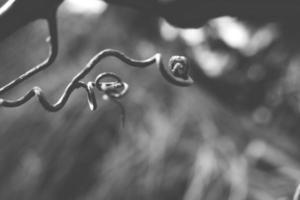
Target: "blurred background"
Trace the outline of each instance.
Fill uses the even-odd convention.
[[[50,113],[44,110],[35,98],[19,108],[0,108],[0,199],[7,200],[106,200],[216,200],[220,199],[239,200],[290,200],[300,179],[299,131],[300,127],[300,75],[299,38],[291,26],[273,23],[252,23],[229,17],[224,17],[211,20],[199,29],[181,29],[173,27],[165,21],[131,9],[108,5],[98,0],[67,0],[59,9],[59,56],[55,64],[7,94],[7,98],[16,99],[34,86],[42,87],[50,101],[55,102],[74,75],[80,71],[94,54],[106,48],[118,49],[133,58],[147,58],[158,52],[162,53],[165,63],[171,55],[185,55],[190,59],[195,86],[181,88],[171,85],[165,81],[154,66],[143,70],[132,68],[113,58],[103,60],[86,80],[92,80],[103,71],[115,72],[131,86],[129,92],[121,101],[126,111],[125,127],[121,128],[121,109],[115,102],[105,101],[98,95],[99,108],[92,113],[89,109],[85,92],[75,91],[65,107],[57,113]],[[48,32],[45,21],[38,21],[27,26],[2,42],[0,46],[0,84],[5,84],[47,57],[48,48],[45,42]]]

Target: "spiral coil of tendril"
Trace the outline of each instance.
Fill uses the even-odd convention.
[[[0,105],[6,107],[16,107],[21,105],[25,103],[35,96],[36,96],[43,107],[50,112],[54,112],[60,110],[67,102],[70,96],[75,89],[83,88],[87,93],[88,102],[89,106],[92,111],[97,108],[97,103],[94,90],[96,87],[100,91],[104,93],[104,97],[112,99],[116,99],[120,98],[126,94],[129,88],[128,84],[122,81],[115,73],[106,72],[98,75],[95,81],[92,81],[85,83],[81,81],[75,82],[67,87],[62,95],[56,103],[52,105],[46,98],[42,89],[38,87],[34,87],[23,96],[16,100],[8,100],[0,99]],[[112,78],[116,81],[107,81],[105,82],[101,80],[105,78]]]
[[[109,72],[105,72],[98,75],[95,80],[86,83],[81,81],[100,61],[106,57],[113,57],[117,58],[130,66],[140,68],[144,68],[149,66],[155,64],[164,78],[171,83],[180,86],[189,86],[194,82],[189,75],[189,66],[185,57],[181,56],[173,56],[169,61],[168,69],[163,65],[161,54],[157,54],[145,60],[138,60],[132,59],[119,51],[110,49],[106,49],[94,56],[88,63],[70,82],[65,89],[63,93],[56,103],[52,104],[47,100],[41,88],[35,87],[29,91],[23,96],[16,100],[12,100],[0,99],[0,106],[5,107],[16,107],[24,104],[34,97],[36,96],[43,107],[50,112],[55,112],[64,107],[73,91],[76,89],[83,88],[87,93],[89,106],[91,110],[95,110],[97,107],[97,103],[95,95],[95,88],[99,91],[104,93],[104,99],[118,99],[124,96],[127,92],[129,87],[127,83],[122,81],[115,73]],[[103,81],[106,79],[113,79],[113,81]]]
[[[129,88],[128,84],[124,82],[115,74],[110,72],[100,73],[95,80],[86,83],[81,80],[104,58],[107,57],[113,57],[117,58],[130,66],[141,68],[147,67],[153,64],[155,64],[164,78],[168,81],[178,86],[189,86],[194,82],[189,75],[189,66],[186,58],[182,56],[173,56],[169,61],[168,68],[165,67],[163,63],[161,54],[157,54],[145,60],[138,60],[132,59],[119,51],[110,49],[106,49],[95,55],[88,63],[70,82],[65,89],[63,93],[56,103],[52,104],[47,100],[41,88],[35,87],[28,91],[26,94],[15,100],[9,100],[0,98],[0,107],[15,107],[23,105],[31,99],[36,96],[43,107],[48,111],[55,112],[63,108],[72,93],[76,89],[82,88],[87,92],[88,102],[91,110],[95,110],[97,107],[97,103],[95,95],[95,88],[99,91],[104,93],[104,99],[110,99],[115,100],[120,98],[126,94]],[[48,25],[50,37],[46,40],[49,44],[49,55],[47,59],[7,84],[0,88],[0,95],[16,86],[37,73],[49,67],[55,60],[58,54],[58,44],[56,10],[46,18]],[[106,79],[113,79],[113,81],[103,81]]]

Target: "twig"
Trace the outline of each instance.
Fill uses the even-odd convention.
[[[41,88],[35,87],[28,91],[26,94],[15,100],[9,100],[0,98],[0,107],[17,107],[22,105],[31,99],[36,96],[43,107],[50,112],[55,112],[63,108],[72,93],[75,89],[84,88],[87,93],[88,101],[91,110],[95,110],[97,107],[97,103],[93,88],[96,88],[110,99],[116,99],[120,98],[126,94],[128,90],[128,85],[119,78],[116,74],[107,72],[102,73],[92,82],[85,83],[81,80],[103,59],[111,56],[119,59],[130,66],[142,68],[155,64],[164,78],[171,83],[180,86],[189,86],[194,82],[189,75],[189,66],[186,58],[182,56],[173,56],[169,61],[168,69],[163,65],[161,53],[144,60],[137,60],[130,58],[120,51],[109,49],[107,49],[100,52],[91,59],[88,63],[70,82],[65,89],[63,93],[56,103],[52,104],[47,100]],[[50,11],[40,16],[46,20],[48,24],[50,37],[48,39],[50,50],[48,58],[44,61],[4,86],[0,88],[0,95],[16,86],[34,75],[50,66],[55,60],[58,54],[58,43],[56,13],[58,7],[63,0],[55,0],[52,5]],[[9,0],[0,10],[0,17],[7,16],[16,9],[22,9],[22,5],[23,1],[19,0]],[[106,82],[102,80],[106,78],[113,78],[115,81]],[[43,5],[43,2],[36,1],[39,2],[39,6]]]
[[[47,110],[51,112],[55,112],[61,109],[67,102],[71,94],[75,89],[84,88],[88,95],[88,100],[91,111],[97,109],[97,102],[94,93],[94,88],[96,88],[112,99],[116,99],[120,98],[126,94],[128,90],[128,85],[124,82],[114,73],[105,72],[98,75],[95,81],[86,83],[81,81],[101,60],[107,57],[114,57],[119,59],[129,65],[134,67],[143,68],[147,67],[155,63],[163,77],[169,82],[178,86],[189,86],[194,82],[188,74],[189,70],[189,66],[185,57],[179,56],[172,56],[169,62],[168,69],[163,65],[161,54],[157,54],[145,60],[136,60],[130,58],[120,51],[110,49],[106,49],[94,56],[88,63],[70,82],[59,99],[55,104],[51,104],[45,97],[43,91],[39,87],[35,87],[29,91],[23,96],[16,100],[12,100],[0,99],[0,106],[7,107],[16,107],[24,104],[35,96],[37,96],[42,106]],[[112,78],[116,81],[107,82],[101,81],[106,78]],[[24,80],[28,78],[25,72]]]
[[[27,79],[31,77],[35,74],[45,69],[51,65],[55,60],[57,56],[58,52],[58,43],[57,28],[56,15],[54,12],[47,20],[49,31],[50,37],[48,37],[47,41],[49,44],[50,49],[48,58],[44,61],[25,73],[21,75],[17,78],[4,86],[0,88],[0,95],[16,86]]]

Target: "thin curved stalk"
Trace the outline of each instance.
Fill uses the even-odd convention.
[[[57,28],[56,13],[53,13],[47,20],[49,31],[50,37],[46,40],[49,44],[49,55],[47,59],[39,64],[35,67],[26,72],[4,86],[0,88],[0,95],[11,89],[15,87],[19,84],[28,79],[37,73],[45,69],[51,65],[55,60],[57,56],[58,52],[58,43]]]
[[[111,49],[106,49],[94,56],[88,63],[70,82],[65,89],[63,93],[56,103],[52,104],[47,100],[43,92],[39,87],[35,87],[29,91],[23,96],[16,100],[10,100],[0,99],[0,106],[7,107],[17,107],[27,102],[35,96],[37,96],[42,106],[47,110],[51,112],[55,112],[63,108],[67,102],[71,94],[75,89],[84,88],[88,95],[88,102],[91,110],[95,110],[97,107],[97,102],[95,98],[94,89],[95,87],[106,95],[112,99],[116,99],[120,98],[126,94],[128,90],[128,85],[124,82],[116,75],[113,73],[105,72],[98,75],[95,81],[86,83],[81,81],[102,59],[111,56],[119,59],[130,66],[142,68],[149,66],[155,63],[164,78],[175,85],[182,86],[187,86],[193,83],[193,81],[188,74],[188,66],[185,57],[171,57],[168,70],[163,64],[162,59],[160,54],[157,54],[145,60],[137,60],[130,58],[123,53],[119,51]],[[114,78],[116,81],[107,82],[101,81],[105,78]]]

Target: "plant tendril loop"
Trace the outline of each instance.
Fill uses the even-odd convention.
[[[144,68],[155,63],[164,78],[171,83],[180,86],[189,86],[194,82],[188,73],[190,69],[185,57],[179,56],[172,56],[169,62],[168,68],[165,67],[162,62],[161,54],[157,54],[145,60],[136,60],[128,57],[120,51],[110,49],[106,49],[94,56],[88,63],[70,82],[65,89],[63,93],[56,103],[52,104],[47,100],[41,88],[35,87],[18,99],[12,100],[0,99],[0,106],[5,107],[16,107],[22,105],[31,99],[36,96],[43,107],[50,112],[55,112],[63,108],[72,93],[76,89],[83,88],[87,93],[88,103],[91,110],[95,110],[97,107],[97,103],[94,90],[96,87],[101,92],[103,92],[105,97],[109,99],[118,99],[124,96],[128,91],[129,87],[127,83],[123,82],[119,76],[111,72],[105,72],[98,75],[94,81],[85,83],[81,81],[100,61],[106,57],[114,57],[133,67]],[[113,79],[113,81],[103,81],[106,79]]]
[[[95,92],[95,88],[99,91],[103,93],[103,99],[105,100],[110,99],[119,104],[117,100],[125,95],[128,91],[129,87],[127,83],[123,82],[119,76],[111,72],[105,72],[98,75],[94,81],[84,82],[82,80],[101,60],[107,57],[113,57],[118,59],[130,66],[138,68],[144,68],[149,66],[155,64],[163,77],[169,82],[178,86],[189,86],[194,82],[189,75],[189,65],[186,58],[182,56],[172,56],[167,67],[163,63],[161,54],[158,53],[148,59],[142,60],[136,60],[129,57],[119,51],[111,49],[107,49],[96,54],[78,74],[73,77],[56,103],[52,104],[46,98],[42,89],[38,87],[34,87],[19,98],[15,100],[11,100],[0,98],[0,107],[17,107],[24,104],[34,97],[37,97],[42,107],[51,112],[56,112],[64,107],[74,90],[82,88],[86,91],[89,106],[91,110],[95,110],[97,107],[97,102]],[[50,15],[45,19],[48,23],[49,33],[50,37],[46,40],[50,47],[49,56],[47,59],[18,77],[12,81],[0,88],[0,95],[16,86],[41,71],[49,67],[55,60],[58,54],[58,39],[57,32],[56,11]],[[112,81],[104,81],[108,79],[112,79]]]

